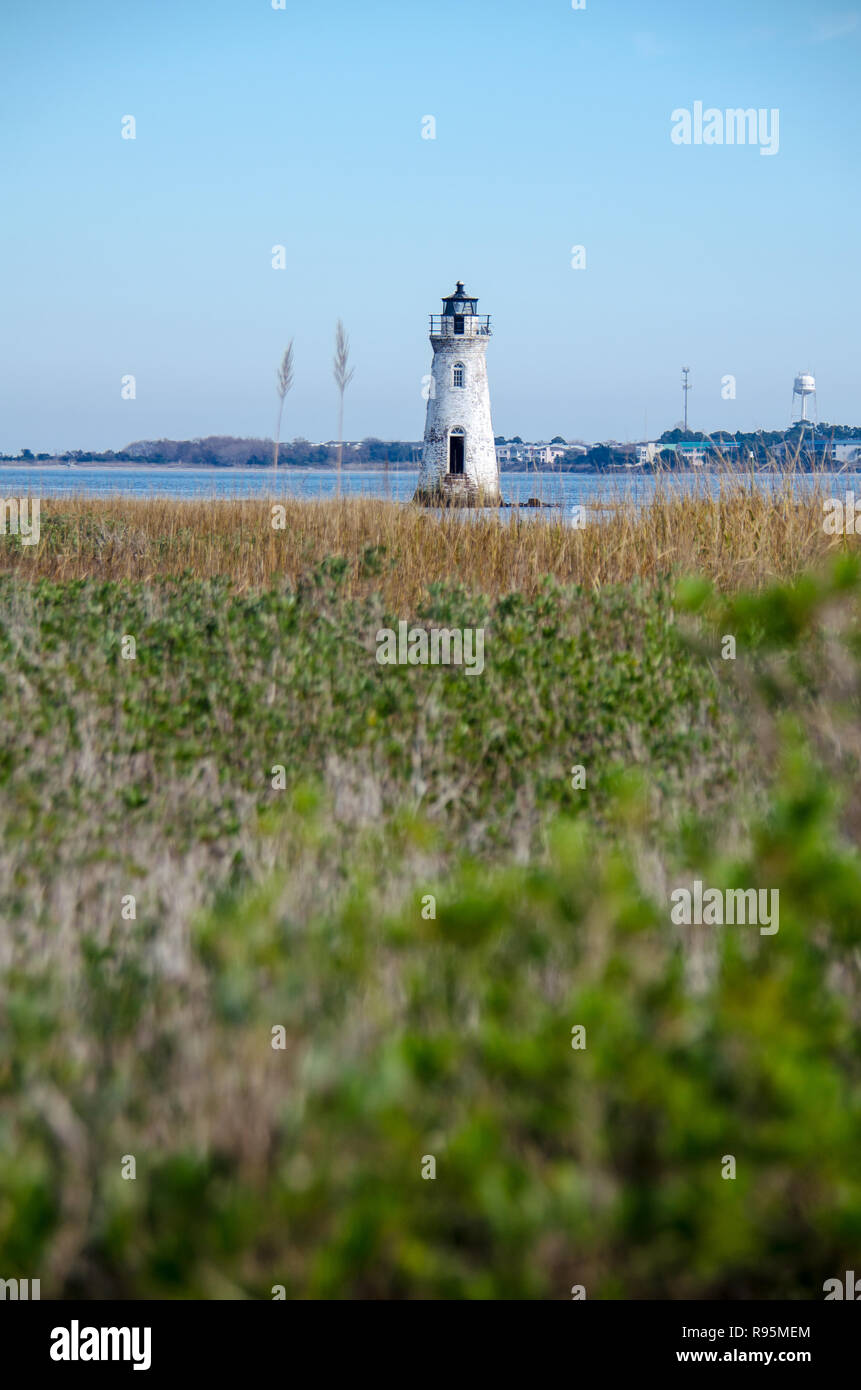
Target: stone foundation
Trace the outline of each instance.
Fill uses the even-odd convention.
[[[501,505],[501,497],[498,489],[479,488],[474,482],[463,475],[449,475],[442,476],[434,485],[427,487],[419,487],[414,496],[413,501],[420,505],[436,507],[489,507]]]

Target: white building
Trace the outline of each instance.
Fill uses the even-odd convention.
[[[637,461],[638,465],[643,466],[651,465],[659,454],[663,446],[658,442],[650,442],[638,444],[636,450]]]
[[[539,452],[540,461],[546,465],[551,465],[563,457],[568,451],[567,446],[555,445],[542,445],[536,446]],[[587,452],[584,448],[582,452]]]
[[[462,282],[458,282],[455,293],[443,299],[443,315],[431,316],[430,333],[433,355],[421,467],[416,496],[417,501],[436,503],[441,500],[459,504],[499,502],[499,476],[492,423],[485,356],[491,333],[490,318],[477,315],[477,299],[466,296]]]
[[[496,446],[497,461],[501,463],[521,463],[535,465],[551,465],[564,455],[570,448],[566,445],[551,445],[542,442],[538,443],[509,443]],[[581,446],[574,451],[585,453],[586,449]]]

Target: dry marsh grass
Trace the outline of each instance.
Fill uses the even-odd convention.
[[[414,606],[434,583],[457,583],[493,598],[513,590],[532,595],[545,575],[590,587],[639,579],[647,582],[680,573],[702,572],[725,591],[793,578],[848,542],[824,533],[822,504],[834,484],[809,477],[802,496],[788,474],[765,491],[748,482],[721,480],[717,496],[708,495],[705,483],[693,496],[677,496],[659,480],[654,501],[639,507],[610,486],[592,523],[577,530],[564,513],[441,514],[383,499],[194,499],[65,496],[41,499],[41,544],[24,548],[15,536],[0,537],[0,570],[61,581],[92,577],[114,580],[149,581],[191,574],[198,579],[227,574],[240,592],[288,582],[294,586],[332,556],[344,558],[347,594],[359,597],[375,589],[389,603]],[[284,529],[272,527],[272,506],[277,500],[284,508]]]

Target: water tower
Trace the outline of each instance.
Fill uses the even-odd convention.
[[[816,384],[814,375],[807,372],[799,372],[796,376],[794,381],[792,403],[791,422],[799,421],[805,422],[811,419],[816,423]],[[811,401],[811,410],[809,415],[807,402]]]
[[[421,503],[467,505],[500,503],[499,476],[493,432],[485,356],[491,333],[489,317],[478,315],[478,299],[466,294],[462,281],[458,283],[454,294],[443,298],[443,314],[431,316],[430,333],[433,355],[421,470],[415,499]]]

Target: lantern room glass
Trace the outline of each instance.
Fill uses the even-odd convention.
[[[466,296],[462,282],[458,282],[455,293],[443,299],[445,317],[477,316],[478,299]]]

